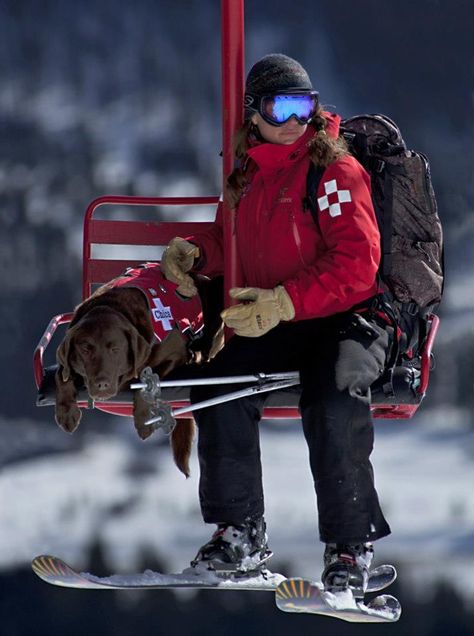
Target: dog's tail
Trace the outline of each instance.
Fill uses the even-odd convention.
[[[171,446],[175,463],[181,472],[188,478],[190,475],[189,461],[191,453],[192,445],[195,433],[195,424],[193,418],[184,418],[182,419],[177,419],[177,423],[171,434]]]

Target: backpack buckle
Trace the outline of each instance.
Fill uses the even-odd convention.
[[[415,302],[411,301],[411,302],[402,304],[402,311],[406,312],[407,313],[411,316],[413,317],[417,315],[418,313],[419,306]]]
[[[382,173],[385,168],[386,162],[383,160],[379,158],[372,156],[367,159],[367,163],[368,163],[371,170],[371,171],[375,172],[379,174]]]

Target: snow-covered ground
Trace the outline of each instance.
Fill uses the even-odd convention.
[[[211,528],[204,525],[200,516],[197,493],[198,467],[194,450],[191,479],[185,480],[174,466],[167,446],[135,439],[131,422],[121,418],[117,428],[107,434],[85,433],[79,450],[47,454],[6,465],[0,476],[0,498],[2,509],[0,568],[4,569],[27,563],[37,553],[54,553],[80,568],[86,566],[86,554],[92,542],[99,538],[106,547],[107,566],[114,572],[134,572],[145,548],[151,549],[170,571],[178,571],[187,566],[199,546],[209,537]],[[474,560],[474,432],[464,425],[462,412],[447,410],[432,412],[426,409],[415,421],[377,423],[376,446],[373,456],[378,490],[394,534],[376,545],[376,563],[395,560],[411,583],[434,582],[444,579],[454,583],[472,604],[474,581],[471,575]],[[272,560],[287,573],[315,576],[321,569],[322,547],[318,540],[314,496],[304,440],[298,422],[262,425],[262,447],[268,528],[271,546],[277,556]],[[60,431],[43,425],[50,438],[62,436]]]

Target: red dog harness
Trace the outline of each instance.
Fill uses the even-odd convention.
[[[164,340],[168,334],[174,327],[178,328],[182,335],[191,341],[200,335],[204,326],[202,307],[198,294],[190,298],[177,294],[178,285],[166,279],[162,274],[159,263],[145,263],[139,267],[127,269],[123,275],[112,283],[112,287],[132,287],[140,289],[146,297],[149,304],[154,332],[160,342]]]

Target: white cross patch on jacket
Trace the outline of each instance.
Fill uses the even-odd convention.
[[[350,202],[352,201],[351,195],[349,190],[338,190],[336,179],[333,179],[324,183],[325,195],[317,199],[320,210],[321,211],[328,209],[331,217],[335,217],[341,215],[342,212],[341,207],[341,203]]]

